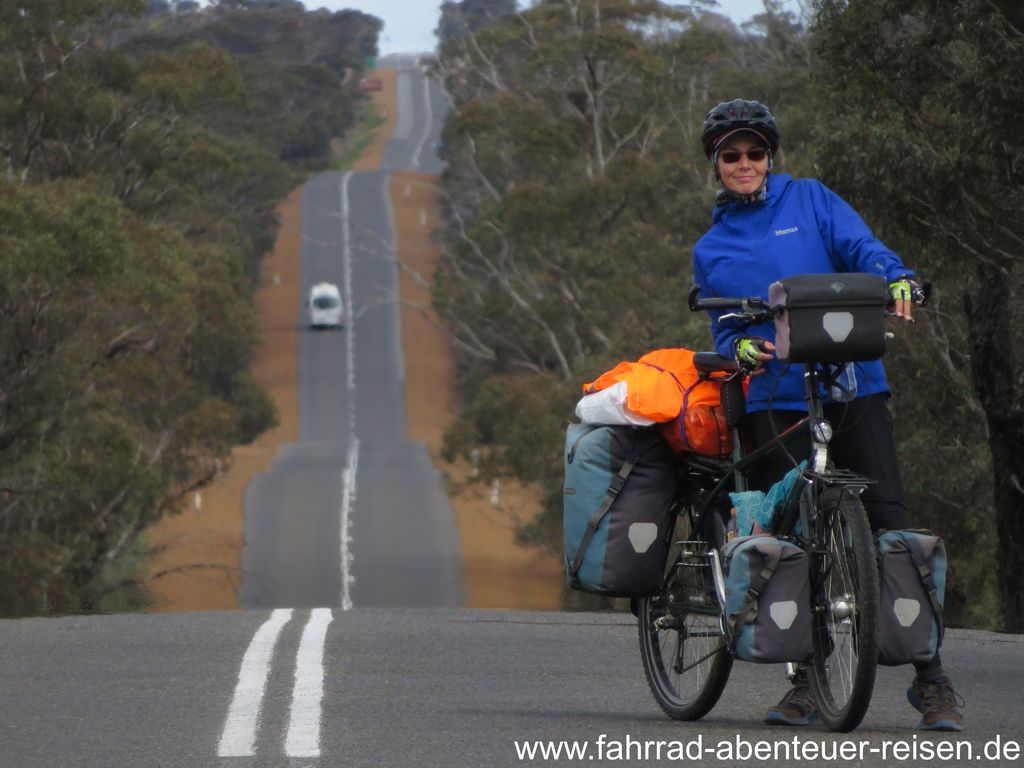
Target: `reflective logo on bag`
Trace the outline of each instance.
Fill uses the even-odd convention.
[[[653,523],[641,523],[637,522],[630,525],[628,532],[628,538],[635,552],[639,554],[645,553],[658,538],[658,526]]]
[[[853,328],[854,324],[853,314],[849,312],[825,312],[822,319],[823,328],[832,340],[837,343],[841,343],[846,340]]]
[[[769,608],[769,615],[773,622],[782,630],[787,630],[792,626],[798,614],[798,606],[795,600],[773,602]]]
[[[895,615],[901,626],[906,627],[910,627],[921,613],[921,606],[918,600],[906,598],[898,598],[894,601],[893,610]]]

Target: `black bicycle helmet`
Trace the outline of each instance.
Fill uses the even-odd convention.
[[[736,99],[731,101],[720,103],[709,111],[702,125],[701,140],[706,156],[710,159],[717,143],[724,135],[739,129],[747,129],[756,133],[766,142],[772,154],[776,154],[779,146],[780,132],[771,111],[762,103],[750,100]]]

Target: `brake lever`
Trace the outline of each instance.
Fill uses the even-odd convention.
[[[719,322],[726,320],[737,319],[746,321],[754,319],[748,314],[740,313],[727,313],[719,317]]]

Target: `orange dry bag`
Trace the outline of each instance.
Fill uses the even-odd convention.
[[[659,422],[656,427],[675,453],[692,452],[723,458],[732,451],[732,435],[726,423],[721,401],[721,383],[717,378],[701,379],[693,363],[694,351],[682,347],[651,351],[636,362],[621,363],[594,381],[584,385],[584,393],[599,391],[621,380],[627,381],[627,405],[630,410]]]

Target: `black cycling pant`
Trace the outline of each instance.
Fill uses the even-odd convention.
[[[849,403],[829,403],[824,406],[824,415],[833,427],[833,437],[830,443],[831,454],[836,467],[849,470],[874,480],[861,496],[873,531],[884,529],[903,529],[911,527],[910,518],[903,496],[903,489],[892,431],[892,420],[883,393],[855,399]],[[776,433],[780,433],[804,417],[806,412],[786,410],[757,411],[746,416],[746,433],[754,449],[770,442]],[[749,470],[750,489],[766,491],[795,465],[780,449]],[[805,432],[788,443],[788,451],[798,462],[810,456],[810,436]]]
[[[854,399],[849,403],[829,403],[824,406],[824,415],[834,429],[830,447],[831,455],[836,467],[858,473],[874,481],[861,496],[872,531],[911,528],[911,520],[905,503],[892,429],[892,419],[883,393]],[[786,410],[757,411],[745,417],[745,433],[753,448],[760,447],[805,416],[805,412]],[[749,471],[750,489],[766,491],[795,465],[783,451],[776,451]],[[923,682],[932,681],[944,675],[938,652],[931,661],[915,663],[918,678]],[[810,456],[810,437],[805,432],[786,444],[788,451],[798,462]]]

